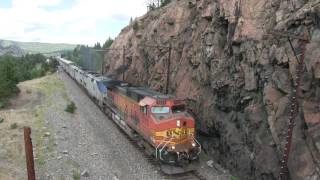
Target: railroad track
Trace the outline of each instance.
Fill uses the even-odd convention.
[[[206,178],[201,175],[198,171],[194,171],[190,172],[181,174],[171,175],[167,175],[168,180],[206,180]]]
[[[146,153],[144,148],[140,146],[139,145],[135,140],[129,137],[130,142],[140,150],[149,163],[153,165],[154,167],[160,174],[163,178],[163,179],[170,180],[206,180],[199,172],[195,171],[184,173],[180,174],[170,175],[163,173],[160,169],[160,165],[159,161],[155,160],[155,157]]]
[[[140,150],[147,161],[154,166],[155,169],[159,172],[163,179],[168,180],[206,180],[206,178],[201,175],[198,171],[194,171],[178,174],[173,175],[169,175],[164,173],[160,170],[160,165],[159,161],[155,160],[155,157],[151,156],[153,155],[148,155],[145,151],[144,147],[138,145],[140,144],[134,139],[133,139],[125,133],[124,133],[128,138],[128,139],[136,148]]]

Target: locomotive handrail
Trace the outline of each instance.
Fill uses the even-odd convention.
[[[161,153],[163,150],[168,144],[169,143],[170,143],[173,138],[174,137],[170,138],[170,140],[166,142],[162,148],[161,147],[160,154],[160,160],[163,160],[162,157]]]
[[[166,139],[161,142],[156,148],[156,159],[158,159],[157,154],[158,156],[158,150],[162,144],[164,144],[166,141],[168,143],[169,141],[170,143],[172,138],[170,138],[168,142]],[[160,153],[160,155],[161,155],[161,154]],[[161,159],[161,156],[160,157]]]
[[[199,149],[200,149],[197,155],[199,155],[201,152],[202,148],[201,144],[197,141],[195,137],[192,137],[195,142],[199,145]]]
[[[156,152],[155,156],[156,154],[156,159],[158,159],[157,155],[158,153],[158,148],[162,145],[165,140],[163,140],[156,148]]]

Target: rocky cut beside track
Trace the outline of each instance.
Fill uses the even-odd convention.
[[[172,0],[165,7],[154,10],[136,19],[121,31],[119,35],[112,44],[111,48],[117,49],[125,47],[125,51],[107,53],[105,57],[105,75],[117,75],[122,78],[120,71],[124,69],[127,82],[148,87],[155,90],[165,92],[167,86],[169,58],[168,47],[172,46],[170,66],[170,74],[169,93],[181,98],[189,99],[189,107],[197,115],[199,122],[197,128],[207,135],[202,140],[203,147],[214,160],[241,178],[251,180],[262,179],[273,180],[278,179],[282,152],[284,148],[290,110],[289,99],[295,80],[297,63],[287,38],[274,35],[269,32],[289,32],[301,37],[307,31],[311,40],[307,45],[299,102],[299,111],[293,133],[293,144],[288,165],[292,180],[306,179],[307,180],[320,179],[319,163],[320,159],[319,131],[320,113],[320,0],[290,0],[286,1],[270,0]],[[298,55],[301,50],[297,47],[297,40],[292,39],[292,43]],[[125,61],[119,61],[123,56]]]

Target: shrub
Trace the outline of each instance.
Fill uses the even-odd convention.
[[[16,129],[18,127],[17,123],[14,123],[10,125],[10,129]]]
[[[72,103],[69,103],[65,109],[65,111],[70,113],[74,113],[76,109],[75,103],[74,102],[70,102]]]
[[[135,32],[139,30],[139,23],[136,21],[134,21],[133,25],[133,29]]]
[[[80,172],[77,170],[73,170],[73,179],[76,180],[80,180],[80,176],[81,176]]]
[[[230,180],[240,180],[239,177],[232,176],[231,175]]]
[[[171,0],[162,0],[161,3],[160,7],[164,7],[165,6],[171,2]]]
[[[8,100],[7,99],[3,99],[1,100],[0,101],[0,109],[5,108],[8,103]]]
[[[4,118],[0,117],[0,124],[4,122]]]
[[[46,59],[43,55],[38,54],[34,55],[28,55],[21,57],[15,57],[7,55],[3,56],[0,56],[0,109],[8,105],[8,99],[13,96],[17,94],[19,91],[17,84],[22,81],[29,80],[33,78],[37,78],[45,75],[48,69],[48,65],[47,64]]]

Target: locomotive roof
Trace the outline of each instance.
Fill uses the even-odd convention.
[[[156,91],[143,87],[128,87],[128,91],[134,92],[141,95],[146,96],[157,98],[163,99],[167,99],[171,97],[169,96]]]
[[[129,86],[117,86],[117,88],[121,93],[126,95],[135,100],[138,102],[139,101],[146,97],[150,97],[156,99],[167,99],[172,98],[172,96],[163,94],[159,92],[143,87],[133,86],[127,85]]]
[[[66,64],[73,64],[73,62],[63,58],[59,57],[57,58],[61,59],[59,60]]]

